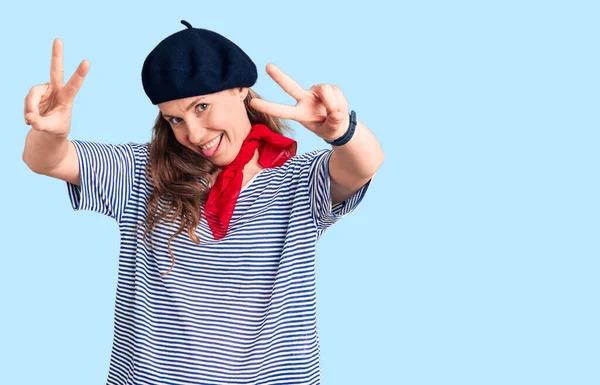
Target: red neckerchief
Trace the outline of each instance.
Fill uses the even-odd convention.
[[[221,239],[226,235],[235,206],[242,187],[244,166],[254,157],[257,147],[259,152],[258,163],[264,168],[279,167],[296,154],[297,144],[295,140],[274,132],[267,126],[263,124],[254,124],[250,132],[243,142],[239,152],[235,159],[221,170],[217,176],[216,180],[209,193],[205,208],[206,219],[215,239]]]

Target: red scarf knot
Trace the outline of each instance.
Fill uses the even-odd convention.
[[[295,140],[274,132],[267,126],[263,124],[254,124],[243,142],[239,152],[235,159],[221,170],[217,176],[216,180],[209,193],[205,208],[206,219],[215,239],[222,239],[227,233],[228,227],[242,187],[244,168],[254,156],[257,148],[259,152],[258,162],[262,168],[279,167],[296,154],[297,144]]]

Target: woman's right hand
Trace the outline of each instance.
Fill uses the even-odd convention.
[[[90,67],[90,63],[86,60],[82,61],[67,83],[63,85],[63,44],[61,40],[56,38],[53,43],[50,73],[50,82],[32,87],[25,99],[24,116],[26,124],[31,125],[33,129],[66,138],[70,130],[73,103],[75,96],[79,90]]]

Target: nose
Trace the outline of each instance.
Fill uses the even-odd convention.
[[[193,124],[188,126],[188,134],[187,132],[188,139],[191,143],[195,145],[199,145],[202,141],[203,139],[206,135],[206,129],[205,129],[201,127],[197,124]]]

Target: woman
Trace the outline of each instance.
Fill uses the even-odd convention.
[[[150,143],[105,144],[68,139],[73,100],[90,66],[84,60],[67,83],[63,85],[62,41],[54,40],[50,82],[32,88],[25,100],[25,121],[34,128],[28,133],[23,158],[33,172],[65,180],[74,210],[91,210],[113,217],[119,224],[121,241],[114,335],[108,379],[108,384],[319,384],[319,347],[317,330],[315,280],[315,244],[326,229],[358,206],[383,159],[383,152],[373,134],[349,110],[340,88],[322,83],[306,90],[272,64],[267,66],[268,74],[299,103],[292,107],[264,101],[250,89],[257,77],[255,64],[237,45],[215,32],[196,28],[182,20],[186,28],[162,40],[145,60],[142,72],[143,87],[148,97],[159,109]],[[286,127],[283,119],[294,119],[332,145],[331,149],[296,155],[296,142],[282,134]]]

